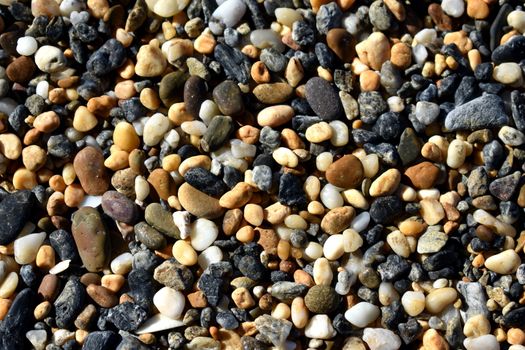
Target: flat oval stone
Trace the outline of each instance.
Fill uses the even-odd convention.
[[[224,115],[231,116],[235,116],[240,114],[244,111],[244,106],[242,98],[242,93],[240,89],[237,84],[230,80],[226,80],[221,83],[214,88],[213,93],[213,98],[217,105],[219,109]]]
[[[76,211],[72,216],[72,233],[81,259],[86,269],[91,272],[97,272],[102,270],[105,266],[107,262],[107,254],[109,250],[110,241],[101,217],[98,211],[91,207],[83,207]]]
[[[293,92],[293,88],[289,84],[285,83],[274,83],[270,84],[260,84],[255,87],[252,92],[259,101],[266,104],[277,104],[282,103],[288,100],[292,96]]]
[[[138,215],[138,209],[136,204],[123,194],[116,191],[107,191],[102,197],[101,204],[105,214],[109,216],[113,219],[119,221],[129,224],[133,224],[137,221]]]
[[[363,167],[361,162],[358,158],[353,155],[348,154],[339,159],[330,165],[327,170],[325,175],[328,182],[335,186],[343,188],[351,188],[355,187],[362,181],[363,177]]]
[[[140,222],[134,226],[134,230],[136,239],[150,249],[156,250],[161,249],[166,246],[166,240],[164,236],[154,228],[150,226],[145,222]]]
[[[329,82],[319,77],[313,77],[306,84],[305,90],[306,94],[306,98],[313,111],[324,120],[334,120],[344,112],[337,92]]]
[[[94,147],[88,146],[78,152],[74,159],[73,166],[82,187],[87,194],[92,195],[102,195],[109,187],[110,180],[104,165],[104,155]]]
[[[219,200],[209,196],[186,183],[184,183],[179,187],[178,194],[179,201],[185,210],[198,217],[212,219],[219,217],[223,213],[224,209],[219,205]]]
[[[179,239],[180,238],[180,234],[179,230],[175,224],[171,213],[163,208],[160,203],[152,203],[147,206],[144,214],[146,222],[154,228],[165,234],[165,235]]]
[[[199,116],[200,107],[203,101],[204,102],[206,98],[206,94],[207,90],[205,81],[201,78],[197,76],[191,76],[186,82],[184,86],[184,92],[183,92],[185,108],[187,112],[195,118]]]

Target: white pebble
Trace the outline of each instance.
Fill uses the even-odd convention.
[[[337,334],[333,327],[330,318],[326,315],[321,314],[317,315],[314,315],[309,321],[305,328],[305,336],[309,338],[316,339],[331,339]]]
[[[358,19],[357,14],[351,13],[343,20],[343,24],[345,28],[350,34],[354,35],[358,34],[361,29],[359,18]]]
[[[174,129],[172,129],[164,135],[164,140],[171,146],[169,147],[176,148],[178,145],[180,140],[180,136],[176,130]]]
[[[190,234],[191,242],[192,247],[197,251],[202,251],[209,247],[217,238],[219,233],[216,224],[212,221],[202,218],[198,218],[192,225]]]
[[[412,51],[414,59],[417,64],[423,64],[426,60],[428,56],[428,54],[427,50],[424,45],[420,44],[418,44],[413,47]]]
[[[79,12],[84,10],[85,8],[85,4],[83,1],[73,0],[63,0],[60,4],[60,12],[62,16],[64,16],[69,17],[73,11]]]
[[[256,146],[244,142],[238,139],[234,139],[230,141],[231,148],[231,152],[234,157],[237,158],[241,159],[247,157],[254,157],[256,153]]]
[[[89,21],[90,17],[90,16],[89,12],[85,11],[72,11],[70,14],[70,20],[72,25],[75,26],[80,23],[86,23]]]
[[[441,6],[443,11],[449,16],[457,18],[462,16],[465,10],[465,5],[464,0],[442,0]]]
[[[336,260],[340,258],[345,252],[344,247],[344,239],[342,234],[335,234],[328,237],[324,243],[323,249],[323,253],[326,258],[330,260]]]
[[[145,178],[140,175],[135,177],[135,184],[134,188],[135,188],[136,199],[141,202],[145,200],[148,196],[150,192],[150,189],[149,184]]]
[[[341,147],[347,145],[349,141],[349,131],[348,127],[344,122],[337,120],[335,121],[331,121],[329,124],[332,129],[333,133],[332,136],[330,140],[331,144],[336,147]]]
[[[246,11],[246,7],[245,3],[241,0],[226,0],[213,12],[212,17],[221,21],[227,28],[233,27],[239,22],[244,15]]]
[[[359,302],[346,311],[344,315],[345,318],[356,327],[363,328],[374,321],[379,317],[380,313],[380,309],[376,305],[366,302]]]
[[[66,67],[66,59],[63,52],[59,48],[52,46],[48,45],[44,45],[37,50],[35,54],[35,63],[40,70],[47,73],[55,73],[64,70]]]
[[[281,40],[280,36],[274,31],[270,29],[258,29],[250,32],[250,40],[253,45],[258,48],[262,49],[271,47],[275,49],[280,52],[284,51],[285,47]]]
[[[403,111],[405,106],[404,105],[403,99],[402,99],[398,96],[392,96],[387,99],[387,103],[389,107],[390,111],[398,113]]]
[[[525,135],[520,131],[516,129],[509,126],[503,126],[498,133],[498,136],[506,145],[511,146],[519,146],[525,143]]]
[[[320,193],[320,198],[322,203],[329,209],[333,209],[338,207],[342,207],[344,203],[343,197],[341,196],[339,188],[330,184],[326,184],[322,189]]]
[[[333,155],[329,152],[321,152],[316,158],[316,166],[319,171],[325,172],[328,168],[333,162]]]
[[[176,319],[180,317],[184,309],[185,303],[185,297],[181,292],[169,287],[162,287],[153,297],[153,302],[154,304],[161,314],[173,319]]]
[[[153,316],[149,319],[144,322],[135,332],[137,334],[153,333],[174,328],[183,326],[184,322],[181,320],[172,319],[159,313]]]
[[[378,295],[380,303],[387,306],[391,304],[393,301],[397,301],[400,297],[393,284],[389,282],[381,282],[378,289]]]
[[[146,0],[146,3],[149,9],[153,11],[156,14],[162,17],[171,17],[177,14],[183,10],[188,4],[190,0]]]
[[[204,135],[207,129],[207,127],[203,122],[199,121],[186,121],[181,124],[181,129],[187,134],[196,136],[200,136]]]
[[[116,257],[111,261],[110,266],[112,272],[116,274],[124,275],[131,271],[132,267],[132,264],[133,256],[131,253],[127,252]]]
[[[144,135],[143,139],[145,144],[149,146],[154,146],[158,144],[162,139],[170,127],[170,123],[169,119],[160,113],[156,113],[150,117],[149,117],[144,127]]]
[[[351,228],[357,232],[361,232],[365,230],[368,226],[371,218],[369,213],[367,212],[362,212],[355,217],[351,223],[350,229]]]
[[[310,241],[306,247],[303,252],[303,257],[312,261],[318,259],[322,256],[323,252],[323,248],[320,243]]]
[[[371,350],[398,350],[401,346],[401,340],[398,335],[391,331],[387,329],[381,328],[365,328],[363,335],[363,339],[367,344]]]
[[[52,274],[56,275],[68,269],[70,265],[71,261],[70,259],[66,259],[68,260],[64,260],[56,264],[54,267],[49,270],[49,273]]]
[[[175,224],[179,230],[180,232],[180,237],[181,239],[185,239],[190,236],[191,232],[191,215],[189,212],[185,211],[175,211],[172,215]]]
[[[476,338],[471,337],[467,338],[463,341],[463,345],[465,346],[466,350],[499,350],[500,348],[499,344],[495,336],[491,334],[487,334]]]
[[[517,10],[513,10],[515,11],[510,12],[508,16],[507,17],[507,23],[515,29],[519,31],[520,33],[524,33],[525,31],[525,11]]]
[[[459,168],[464,163],[466,156],[466,149],[465,142],[461,140],[455,139],[450,143],[448,150],[446,162],[448,166],[454,169]]]
[[[30,342],[35,349],[36,350],[44,350],[46,345],[47,339],[47,332],[44,330],[38,330],[34,329],[36,330],[31,330],[25,333],[26,337]]]
[[[215,116],[220,115],[220,112],[217,106],[214,101],[210,100],[206,100],[201,104],[199,112],[199,117],[207,126]]]
[[[417,291],[408,291],[401,297],[401,302],[406,313],[410,316],[416,316],[420,314],[425,308],[425,296],[423,292]]]
[[[223,254],[220,248],[216,246],[211,246],[207,248],[198,256],[198,263],[200,267],[204,270],[210,265],[214,263],[220,262],[223,258]]]
[[[522,85],[523,81],[523,76],[521,68],[517,63],[513,62],[506,62],[500,64],[494,68],[493,73],[493,78],[498,82],[509,85],[514,86],[518,86]]]
[[[423,45],[427,45],[432,43],[436,40],[437,36],[437,33],[435,29],[433,29],[425,28],[420,31],[414,36],[414,40],[418,43]]]
[[[34,54],[37,50],[38,48],[38,44],[35,38],[30,36],[26,36],[24,37],[20,37],[17,42],[16,51],[21,55],[26,56],[30,56]]]
[[[22,265],[31,263],[35,260],[38,250],[42,244],[46,237],[46,232],[42,232],[38,233],[29,234],[20,238],[16,239],[14,242],[14,254],[15,260],[18,264]]]
[[[36,94],[42,97],[42,98],[46,99],[48,98],[49,88],[49,82],[48,82],[44,80],[39,82],[36,87]]]

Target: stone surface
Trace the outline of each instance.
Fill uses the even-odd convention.
[[[91,272],[97,272],[102,270],[106,266],[110,245],[110,240],[104,224],[98,211],[91,207],[84,207],[74,212],[72,220],[72,233],[82,262],[87,270]]]

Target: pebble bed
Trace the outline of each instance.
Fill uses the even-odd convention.
[[[132,350],[163,349],[214,350],[313,349],[372,350],[420,349],[525,350],[525,266],[524,257],[525,159],[525,11],[520,0],[335,0],[125,0],[0,0],[0,350]]]

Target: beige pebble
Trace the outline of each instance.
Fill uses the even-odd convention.
[[[289,85],[293,87],[296,87],[304,77],[304,71],[299,59],[295,57],[292,57],[288,62],[288,64],[285,71],[285,77]]]
[[[101,281],[101,286],[105,287],[105,288],[114,293],[117,293],[124,285],[126,281],[126,279],[123,275],[117,274],[110,274],[102,276]]]
[[[309,319],[309,313],[304,301],[303,297],[297,297],[292,300],[291,306],[291,319],[293,323],[296,328],[301,329],[305,327]]]
[[[252,307],[256,304],[252,296],[247,288],[241,287],[240,288],[236,288],[232,293],[231,295],[232,299],[236,305],[238,307],[242,309],[247,309]]]
[[[362,238],[357,231],[354,230],[349,228],[349,229],[344,230],[342,234],[343,236],[343,247],[345,252],[350,253],[357,251],[363,244],[363,240]]]
[[[433,314],[437,314],[444,310],[447,306],[454,302],[457,298],[457,291],[453,288],[448,287],[444,288],[441,288],[430,291],[426,298],[426,309],[429,313]]]
[[[440,335],[437,330],[433,329],[429,329],[424,332],[423,339],[422,338],[423,344],[423,348],[427,350],[449,350],[449,345],[443,336]]]
[[[290,121],[295,114],[293,108],[287,105],[277,105],[275,106],[267,107],[259,112],[257,116],[257,121],[260,126],[265,126],[276,127],[284,124]]]
[[[331,269],[331,266],[327,258],[320,258],[315,261],[313,269],[313,276],[314,280],[317,285],[330,285],[332,281],[333,277],[333,273]]]
[[[465,162],[466,154],[466,146],[464,141],[456,139],[454,139],[448,147],[446,161],[447,165],[451,168],[456,169],[460,167]]]
[[[411,253],[411,248],[406,236],[402,234],[399,230],[395,230],[390,233],[386,236],[386,240],[389,245],[394,252],[398,255],[407,258]]]
[[[64,201],[67,206],[72,208],[77,207],[79,206],[82,201],[84,197],[85,193],[80,184],[72,184],[68,186],[67,186],[64,193]]]
[[[308,141],[315,143],[320,143],[328,140],[332,137],[333,131],[329,124],[325,122],[319,122],[308,127],[305,133],[305,136]]]
[[[35,173],[25,168],[18,168],[13,175],[13,186],[17,189],[27,189],[29,190],[33,188],[38,185],[37,177]]]
[[[122,150],[128,152],[132,151],[140,146],[140,140],[137,135],[135,130],[131,124],[126,122],[119,122],[115,127],[113,134],[113,138],[114,144]]]
[[[315,176],[311,175],[306,178],[305,182],[303,187],[306,194],[308,200],[311,201],[315,200],[318,198],[321,188],[321,184],[319,179]]]
[[[286,167],[295,168],[299,163],[299,159],[297,155],[291,150],[288,148],[283,147],[279,147],[273,151],[272,155],[275,161],[279,164]]]
[[[246,204],[252,197],[253,189],[250,185],[244,182],[239,182],[229,191],[222,195],[219,201],[220,205],[225,208],[232,209],[239,208]]]
[[[97,125],[98,121],[95,115],[88,110],[85,106],[79,106],[75,112],[73,120],[73,127],[77,130],[81,132],[87,132],[93,129]]]
[[[330,234],[335,234],[341,232],[347,228],[350,224],[355,215],[355,211],[352,207],[346,206],[344,207],[338,207],[330,210],[323,218],[321,222],[321,229],[326,232]]]
[[[413,317],[419,315],[425,308],[425,296],[423,292],[419,291],[406,291],[401,298],[401,302],[405,311],[408,315]]]
[[[1,283],[0,286],[0,298],[5,299],[3,298],[8,298],[12,296],[18,285],[19,279],[18,274],[15,272],[10,272]]]
[[[190,169],[190,168],[201,167],[207,170],[210,170],[211,164],[211,158],[205,155],[199,155],[197,156],[190,157],[181,162],[178,171],[182,177],[186,172],[186,171]]]
[[[375,180],[371,184],[369,191],[370,196],[374,197],[385,196],[393,194],[397,189],[400,183],[401,179],[401,174],[398,169],[393,168],[389,169],[382,174]]]
[[[38,267],[43,270],[48,270],[55,266],[55,252],[53,248],[49,245],[42,245],[39,249],[37,253],[35,262],[37,267]]]
[[[380,70],[383,63],[390,58],[390,45],[387,37],[381,32],[374,32],[364,41],[357,44],[355,48],[360,60],[365,64],[375,70]]]
[[[517,269],[521,262],[519,255],[512,249],[508,249],[500,253],[494,255],[490,257],[485,260],[485,267],[494,272],[505,275],[514,273]]]
[[[264,214],[263,209],[260,205],[250,203],[245,206],[244,211],[244,217],[247,222],[254,226],[260,226],[262,223],[264,218]]]
[[[57,129],[60,125],[60,119],[58,115],[53,111],[48,111],[42,113],[36,117],[33,123],[34,128],[43,133],[48,133],[52,132]]]
[[[471,317],[466,321],[463,328],[463,332],[466,337],[478,337],[484,335],[489,334],[491,330],[491,326],[489,321],[483,314],[479,314]]]
[[[143,77],[154,77],[159,76],[163,73],[167,66],[167,62],[165,57],[160,48],[154,45],[142,45],[137,54],[137,62],[135,66],[135,72],[138,76]]]
[[[128,152],[120,150],[119,150],[112,152],[110,155],[104,162],[105,167],[106,167],[114,171],[120,170],[128,167],[129,165],[129,156]]]
[[[183,265],[188,266],[194,266],[197,262],[197,254],[191,245],[191,244],[186,241],[182,240],[177,240],[173,246],[172,250],[173,256],[177,261]]]
[[[445,212],[441,204],[435,199],[424,199],[420,201],[420,212],[425,222],[429,225],[434,225],[440,222],[445,216]]]
[[[344,200],[353,207],[365,210],[369,208],[369,204],[368,202],[364,196],[359,190],[355,189],[349,189],[344,191],[340,194],[342,195]]]
[[[22,152],[22,144],[20,140],[17,135],[9,133],[0,134],[0,151],[7,159],[14,160],[19,158]]]
[[[29,145],[22,150],[22,161],[24,165],[28,170],[32,171],[36,171],[43,167],[47,160],[47,152],[39,146],[35,145]]]
[[[36,320],[42,320],[49,315],[54,305],[50,302],[46,300],[38,304],[35,308],[33,312],[33,314]]]

